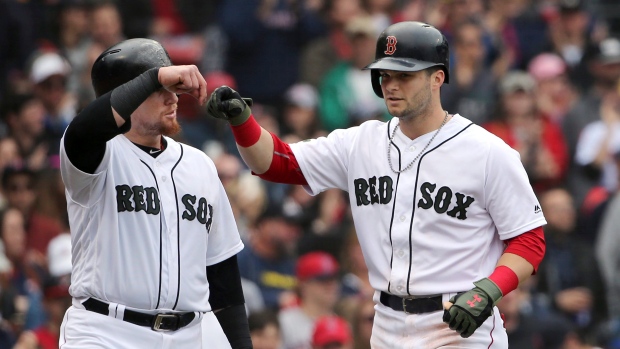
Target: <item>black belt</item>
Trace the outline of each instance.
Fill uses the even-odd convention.
[[[383,292],[380,293],[380,302],[384,305],[396,311],[403,311],[407,314],[419,314],[443,310],[442,300],[442,296],[440,295],[430,297],[414,298],[405,298]]]
[[[175,331],[189,324],[195,317],[195,313],[193,312],[175,314],[173,313],[148,314],[125,309],[123,319],[124,321],[141,326],[151,327],[155,331]],[[108,316],[109,312],[109,304],[93,298],[88,298],[83,304],[86,310],[87,310]]]

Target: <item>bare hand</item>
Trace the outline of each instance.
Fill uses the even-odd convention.
[[[583,287],[576,287],[561,291],[555,295],[555,299],[556,303],[561,310],[571,313],[575,313],[581,311],[590,309],[592,305],[592,296],[590,290]]]
[[[186,93],[196,98],[202,106],[207,100],[207,85],[203,76],[195,65],[183,65],[181,66],[160,67],[158,76],[159,82],[169,91],[175,93]]]

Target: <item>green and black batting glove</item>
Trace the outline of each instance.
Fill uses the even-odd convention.
[[[464,338],[470,337],[485,321],[492,313],[495,305],[503,296],[501,291],[497,285],[488,278],[484,278],[473,283],[476,287],[469,291],[452,297],[449,301],[454,304],[448,310],[444,310],[443,321],[449,325],[449,328],[458,332]]]
[[[214,90],[207,103],[207,113],[216,118],[224,119],[234,126],[244,123],[251,116],[251,111],[252,99],[248,98],[242,98],[238,92],[231,88],[224,85]]]

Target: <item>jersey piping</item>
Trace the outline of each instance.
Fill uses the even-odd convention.
[[[394,195],[394,199],[390,221],[389,232],[389,237],[391,249],[390,265],[390,269],[392,269],[394,252],[392,240],[392,229],[396,204],[396,199],[398,190],[398,186],[400,175],[398,172],[396,183]],[[395,147],[398,152],[398,166],[399,172],[401,169],[401,154],[400,150],[396,144],[390,139],[390,126],[392,120],[389,120],[387,127],[387,134],[391,144]],[[388,284],[388,292],[390,292],[391,282],[389,279]]]
[[[181,244],[180,241],[180,220],[181,219],[177,218],[177,253],[178,261],[177,265],[178,271],[178,282],[177,293],[175,303],[172,310],[176,310],[179,298],[180,293],[181,279],[181,257],[180,248]],[[175,197],[176,207],[177,213],[177,217],[180,217],[178,195],[175,180],[173,175],[174,171],[180,162],[183,157],[184,153],[184,149],[182,145],[183,144],[179,144],[181,153],[179,159],[172,168],[170,172],[170,177],[172,181]]]
[[[415,184],[414,188],[416,188],[414,192],[413,199],[412,212],[410,224],[409,237],[409,267],[407,279],[407,294],[411,296],[410,289],[410,280],[412,264],[412,235],[413,221],[415,216],[416,206],[416,200],[419,174],[422,161],[425,156],[440,147],[444,144],[453,139],[459,135],[472,125],[475,124],[472,122],[466,126],[461,130],[454,135],[445,140],[439,144],[435,147],[423,154],[419,159],[416,173],[416,177]]]
[[[159,283],[158,298],[157,303],[155,308],[158,309],[160,304],[162,284],[162,272],[163,268],[162,255],[163,250],[162,241],[163,237],[162,236],[162,217],[160,213],[159,218],[159,226],[160,224],[159,231]],[[156,175],[151,168],[147,163],[140,159],[140,160],[149,170],[153,176],[157,188],[158,196],[160,191]]]

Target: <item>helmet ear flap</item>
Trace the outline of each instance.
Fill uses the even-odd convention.
[[[372,86],[373,90],[378,97],[383,98],[383,93],[381,87],[381,80],[380,71],[377,69],[372,69],[371,72],[371,78]]]

